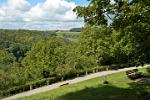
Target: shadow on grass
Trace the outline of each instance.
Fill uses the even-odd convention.
[[[95,88],[91,87],[87,87],[84,89],[80,91],[69,93],[60,97],[58,97],[58,100],[150,100],[150,94],[147,92],[146,91],[143,86],[139,86],[139,84],[133,83],[134,84],[130,84],[130,88],[127,89],[123,88],[119,88],[114,86],[108,85],[101,85]]]

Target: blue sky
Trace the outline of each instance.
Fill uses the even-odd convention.
[[[83,6],[88,4],[88,1],[86,0],[65,0],[69,2],[74,2],[78,5],[79,5]],[[43,2],[45,0],[29,0],[29,2],[30,2],[34,5],[38,2]],[[5,1],[7,0],[3,0],[1,1]]]
[[[69,2],[74,2],[78,5],[79,5],[83,6],[88,4],[88,1],[86,0],[65,0]],[[27,0],[33,5],[35,5],[39,2],[44,2],[44,0]],[[4,3],[8,0],[0,0],[0,4]]]
[[[88,5],[88,1],[86,0],[66,0],[70,2],[71,1],[76,3],[77,5],[84,6]]]
[[[0,0],[0,28],[3,29],[21,29],[19,28],[28,29],[38,29],[42,30],[61,29],[68,29],[74,27],[80,27],[84,25],[83,20],[79,19],[76,19],[76,17],[75,13],[72,12],[73,8],[78,5],[83,6],[89,5],[88,4],[87,0]]]

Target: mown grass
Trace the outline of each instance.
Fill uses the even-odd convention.
[[[61,87],[57,89],[49,91],[44,93],[33,95],[29,97],[20,98],[17,100],[149,100],[150,98],[150,94],[144,95],[141,94],[146,91],[150,91],[150,86],[142,86],[137,84],[133,81],[127,78],[124,71],[119,73],[113,74],[101,77],[99,77],[85,81],[75,84]],[[102,81],[105,77],[109,82],[109,84],[108,85],[104,85],[103,86]],[[146,72],[145,69],[140,69],[140,71],[144,72],[144,73]]]

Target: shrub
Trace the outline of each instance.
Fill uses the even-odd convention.
[[[149,74],[150,72],[150,66],[146,66],[148,67],[146,69]]]
[[[119,68],[117,64],[113,64],[109,66],[109,70],[117,70]]]
[[[132,80],[133,80],[143,77],[143,74],[140,72],[138,72],[138,69],[132,69],[134,70],[130,70],[126,71],[126,73],[127,77],[131,79]]]
[[[98,72],[102,71],[106,71],[108,67],[109,69],[109,66],[99,66],[101,67],[97,67]]]
[[[7,90],[1,92],[1,96],[3,97],[12,95],[18,93],[23,92],[29,90],[30,90],[30,85],[22,85],[20,86],[14,87]]]
[[[114,69],[115,70],[123,68],[128,68],[130,66],[127,64],[113,64],[109,66],[109,69]]]
[[[47,84],[47,80],[46,79],[42,79],[42,80],[35,81],[31,83],[28,84],[32,86],[32,90],[33,89],[43,86]]]
[[[128,68],[130,66],[127,64],[122,64],[118,67],[121,68]]]
[[[134,70],[130,70],[126,71],[126,75],[127,75],[138,72],[138,69],[132,69]]]
[[[57,82],[60,81],[61,78],[59,77],[51,77],[53,78],[48,78],[46,79],[48,83],[48,84],[52,84]]]
[[[134,80],[142,77],[143,76],[141,72],[134,72],[136,73],[132,73],[127,75],[129,79],[130,78],[132,80]]]
[[[93,73],[93,69],[92,68],[87,70],[88,74]]]
[[[87,73],[86,72],[85,70],[82,70],[76,73],[80,75],[78,76],[83,76]]]
[[[103,84],[108,84],[110,83],[106,80],[101,83]]]
[[[3,97],[9,96],[15,94],[26,91],[30,90],[30,86],[32,86],[32,89],[34,89],[45,85],[54,83],[60,81],[60,78],[52,77],[53,78],[48,78],[40,80],[34,81],[30,83],[27,83],[27,84],[15,87],[9,89],[4,91],[0,91],[0,96]]]
[[[74,72],[70,73],[72,72],[69,73],[64,76],[64,80],[69,79],[75,78],[76,77],[76,73]]]

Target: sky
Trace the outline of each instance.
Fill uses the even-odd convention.
[[[82,19],[77,19],[77,18],[76,14],[72,11],[76,6],[81,5],[79,6],[84,6],[88,5],[88,1],[86,0],[0,0],[0,29],[24,29],[43,30],[55,30],[62,29],[60,30],[67,29],[68,29],[76,27],[81,27],[85,24],[84,23]]]

